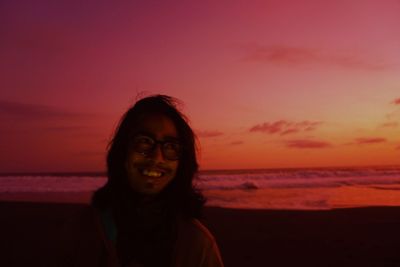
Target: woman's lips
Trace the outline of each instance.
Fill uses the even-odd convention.
[[[147,176],[153,178],[158,178],[164,175],[164,172],[159,170],[146,169],[142,169],[144,170],[141,170],[142,175]]]

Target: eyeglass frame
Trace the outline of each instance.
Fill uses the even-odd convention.
[[[133,135],[129,142],[129,147],[134,151],[142,155],[147,157],[153,154],[157,148],[158,145],[160,145],[161,155],[162,153],[163,158],[167,160],[174,161],[179,160],[182,155],[182,152],[183,148],[181,143],[178,139],[174,140],[159,140],[154,138],[147,134],[143,133],[138,133]],[[143,137],[147,138],[152,141],[152,145],[149,151],[143,151],[135,149],[135,140],[139,137]],[[165,151],[165,145],[167,144],[171,144],[178,145],[179,150],[177,152],[177,156],[175,157],[169,157]]]

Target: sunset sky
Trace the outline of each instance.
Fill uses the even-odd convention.
[[[106,146],[120,117],[140,94],[168,94],[184,101],[183,112],[187,114],[199,138],[201,169],[220,169],[400,165],[400,0],[354,0],[322,1],[316,0],[210,1],[32,1],[0,1],[0,172],[104,171]]]

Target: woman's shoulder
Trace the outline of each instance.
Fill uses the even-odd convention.
[[[197,219],[191,219],[181,218],[178,224],[178,240],[176,250],[176,258],[177,262],[176,266],[190,266],[213,267],[219,267],[223,266],[222,260],[220,254],[216,241],[213,235],[205,225]]]
[[[195,218],[181,218],[179,223],[180,227],[180,229],[179,230],[186,234],[196,238],[197,239],[201,239],[206,242],[213,243],[215,242],[215,239],[213,235],[207,227],[199,220]]]

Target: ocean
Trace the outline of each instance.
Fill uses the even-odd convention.
[[[364,167],[362,168],[323,168],[279,169],[235,170],[225,170],[201,171],[195,181],[195,185],[203,192],[207,199],[207,206],[250,209],[295,209],[306,210],[372,206],[400,206],[400,167]],[[95,173],[53,174],[3,174],[0,178],[0,193],[44,193],[48,192],[57,193],[89,193],[94,191],[105,183],[106,177],[102,174]]]

